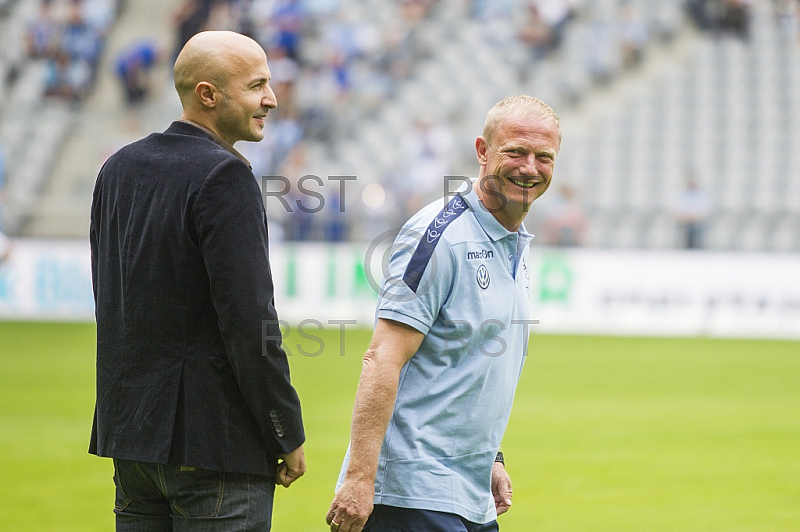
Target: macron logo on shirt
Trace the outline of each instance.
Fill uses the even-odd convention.
[[[467,260],[482,260],[489,259],[494,257],[494,252],[491,250],[481,250],[479,251],[472,251],[467,253]]]

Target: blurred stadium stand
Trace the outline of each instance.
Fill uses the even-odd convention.
[[[797,15],[775,11],[782,2],[752,1],[745,33],[729,31],[689,16],[687,7],[725,2],[637,0],[437,0],[307,0],[299,2],[307,23],[297,55],[299,69],[289,103],[268,126],[272,139],[244,147],[258,174],[327,176],[356,175],[357,183],[347,187],[347,236],[363,241],[406,218],[410,204],[404,180],[409,158],[400,141],[423,119],[449,128],[455,148],[449,167],[452,175],[475,175],[473,146],[487,109],[503,96],[523,92],[541,97],[561,114],[564,139],[554,178],[573,186],[590,221],[586,245],[607,248],[679,248],[675,205],[690,172],[710,195],[712,206],[704,247],[711,249],[759,251],[800,251],[800,52]],[[86,237],[93,180],[104,158],[119,146],[150,131],[165,128],[181,111],[165,68],[147,105],[130,111],[125,105],[112,69],[114,54],[138,37],[152,36],[170,50],[175,31],[170,18],[180,3],[174,0],[126,2],[110,31],[94,92],[84,101],[71,106],[42,98],[40,62],[26,59],[22,45],[26,19],[37,9],[32,0],[0,0],[0,140],[10,161],[5,228],[15,235]],[[276,74],[275,33],[269,26],[278,10],[294,1],[237,1],[233,26],[252,28],[265,46]],[[542,7],[541,14],[557,17],[565,4],[571,4],[570,14],[559,23],[556,43],[538,50],[519,35],[533,25],[528,5],[532,1]],[[529,228],[535,231],[557,204],[552,190],[533,206]],[[304,221],[267,206],[274,225],[290,238]],[[319,215],[303,239],[326,239],[330,219]],[[366,184],[380,184],[387,199],[371,201],[361,201]],[[437,178],[423,199],[440,197],[443,187]],[[337,182],[326,182],[326,197],[339,188]]]
[[[47,98],[48,86],[53,62],[51,57],[31,56],[26,45],[29,28],[39,12],[41,2],[30,0],[5,0],[0,8],[0,143],[6,151],[8,179],[3,229],[11,234],[26,234],[26,227],[42,208],[43,191],[58,179],[53,177],[58,159],[81,117],[81,107],[72,99]],[[122,4],[122,0],[86,0],[80,4],[80,10],[85,16],[85,33],[71,33],[63,27],[58,30],[60,46],[77,55],[102,51],[108,30]],[[66,20],[72,6],[54,1],[52,7],[57,10],[62,22]],[[94,66],[93,62],[84,73],[87,86],[94,78]],[[78,227],[72,229],[73,235]]]

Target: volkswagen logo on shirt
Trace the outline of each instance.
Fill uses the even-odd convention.
[[[487,289],[490,283],[490,279],[489,272],[485,265],[481,264],[477,270],[476,277],[477,282],[479,286],[483,289]]]

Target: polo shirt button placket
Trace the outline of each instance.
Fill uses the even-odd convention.
[[[508,270],[512,277],[516,276],[515,275],[514,268],[514,255],[513,250],[516,246],[514,236],[512,235],[508,235],[507,238],[510,253],[508,255],[508,262],[509,260]]]

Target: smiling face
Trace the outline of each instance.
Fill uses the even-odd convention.
[[[476,151],[481,170],[478,182],[478,195],[486,207],[505,228],[516,232],[529,210],[531,203],[545,192],[551,183],[555,160],[560,147],[560,136],[558,126],[551,118],[535,115],[508,115],[499,122],[489,139],[480,136],[476,141]]]
[[[174,69],[175,85],[183,107],[182,118],[194,122],[211,130],[231,145],[240,140],[257,141],[263,140],[264,119],[269,110],[277,106],[276,96],[269,84],[271,76],[265,52],[256,41],[238,33],[227,31],[205,31],[197,34],[190,39],[177,57]]]
[[[221,90],[222,94],[216,122],[218,135],[231,145],[238,140],[259,141],[264,137],[265,118],[269,110],[275,108],[277,104],[275,95],[269,84],[271,76],[263,50],[258,49],[249,54],[239,56],[231,68],[232,73]]]

